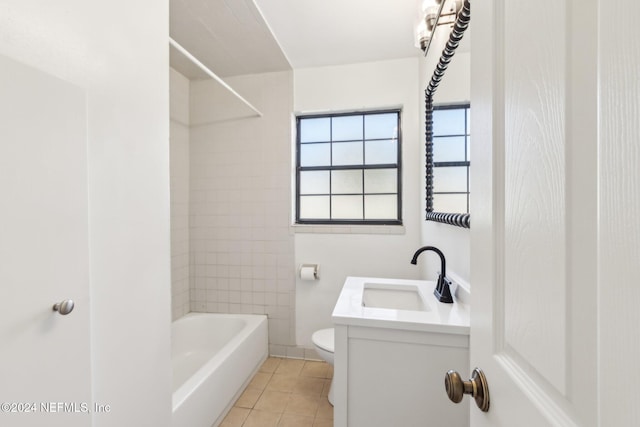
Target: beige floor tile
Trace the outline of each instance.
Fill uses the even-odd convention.
[[[304,395],[292,394],[285,410],[285,413],[289,413],[313,417],[315,416],[317,411],[320,397],[310,396]]]
[[[262,372],[273,373],[277,369],[279,365],[283,358],[269,357],[263,364],[258,371]]]
[[[242,427],[277,427],[281,414],[272,412],[257,410],[252,410],[245,421]]]
[[[271,378],[273,374],[263,372],[259,372],[254,375],[254,376],[247,387],[248,388],[253,388],[257,389],[262,390],[264,389]]]
[[[243,408],[249,408],[249,409],[253,408],[256,403],[262,394],[262,390],[256,389],[246,388],[234,405],[235,406]]]
[[[333,374],[333,367],[325,362],[271,357],[264,362],[221,425],[225,427],[333,427],[333,407],[328,403],[327,396]]]
[[[327,396],[331,386],[331,379],[326,379],[324,380],[323,389],[321,395],[325,397]]]
[[[317,419],[317,417],[314,421],[313,427],[333,427],[333,420],[329,420]]]
[[[285,412],[282,416],[278,425],[278,427],[312,427],[314,422],[314,418],[300,415],[287,413]]]
[[[328,372],[328,364],[323,362],[311,361],[306,361],[299,376],[310,377],[323,378],[327,378]]]
[[[275,374],[274,373],[264,389],[269,390],[288,392],[292,392],[297,384],[298,380],[298,376]]]
[[[241,427],[244,422],[249,414],[251,410],[246,408],[237,407],[233,407],[224,419],[220,426],[221,427]]]
[[[300,374],[305,363],[305,361],[300,359],[282,359],[280,363],[275,371],[275,373],[283,375],[292,375],[296,376]]]
[[[290,393],[275,391],[265,390],[262,394],[259,399],[255,404],[254,409],[258,410],[282,413],[285,409],[289,403]]]
[[[296,384],[292,392],[307,395],[320,396],[322,393],[324,387],[325,379],[320,378],[304,377],[298,377]]]
[[[322,397],[319,402],[318,407],[316,414],[316,419],[333,420],[333,407],[326,398],[327,397]]]

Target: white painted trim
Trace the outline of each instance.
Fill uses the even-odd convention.
[[[378,225],[364,224],[360,225],[338,224],[291,224],[290,227],[293,233],[330,234],[367,234],[376,235],[380,234],[387,235],[402,235],[407,233],[404,225]]]
[[[501,366],[532,404],[537,408],[541,415],[547,419],[551,425],[562,427],[578,427],[578,424],[570,417],[568,407],[572,402],[566,402],[562,397],[554,396],[547,390],[540,386],[540,382],[531,380],[531,373],[525,372],[522,368],[522,362],[515,361],[513,356],[507,352],[494,355],[494,358]]]

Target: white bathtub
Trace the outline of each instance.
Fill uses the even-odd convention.
[[[268,353],[268,329],[266,316],[198,313],[190,313],[172,323],[172,362],[173,368],[172,427],[206,427],[217,426],[247,383],[265,360]]]

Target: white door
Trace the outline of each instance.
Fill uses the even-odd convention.
[[[471,426],[537,427],[550,426],[598,426],[597,263],[598,198],[597,185],[597,1],[519,0],[474,1],[472,37],[472,132],[474,136],[473,157],[471,281],[473,287],[470,368],[480,367],[488,380],[491,402],[486,414],[471,404]]]
[[[0,55],[0,306],[0,425],[15,426],[86,426],[91,424],[90,404],[91,400],[89,323],[88,219],[86,124],[86,97],[83,89]],[[66,316],[52,310],[53,305],[69,298],[75,302],[74,310]]]

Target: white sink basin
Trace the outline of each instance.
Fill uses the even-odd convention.
[[[425,311],[429,311],[429,307],[425,303],[417,286],[391,283],[364,283],[363,287],[362,302],[362,307],[369,307],[402,310]]]
[[[332,314],[333,324],[340,325],[445,333],[469,335],[469,307],[457,298],[457,293],[452,289],[455,300],[453,304],[439,303],[433,293],[436,283],[431,281],[391,278],[357,277],[348,276],[345,281],[343,287]]]

